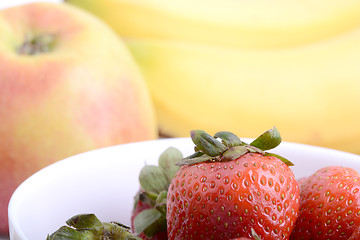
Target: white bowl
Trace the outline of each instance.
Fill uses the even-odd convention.
[[[47,234],[51,233],[64,225],[66,220],[74,215],[81,213],[95,213],[103,221],[119,221],[129,226],[131,210],[133,205],[133,197],[139,188],[138,179],[138,173],[145,164],[156,164],[160,154],[169,147],[176,147],[186,156],[192,154],[194,145],[190,138],[173,138],[127,144],[100,149],[73,156],[44,168],[23,182],[14,193],[9,204],[10,240],[35,240],[46,239]],[[316,170],[325,166],[336,165],[349,166],[360,172],[360,156],[335,150],[299,144],[283,142],[273,152],[280,154],[292,161],[295,165],[292,169],[297,178],[308,176]]]

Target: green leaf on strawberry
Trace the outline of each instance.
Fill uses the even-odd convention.
[[[135,203],[132,215],[132,230],[143,239],[167,239],[166,214],[167,191],[171,180],[179,169],[176,165],[183,157],[182,153],[177,148],[170,147],[159,156],[158,162],[158,166],[152,165],[147,165],[143,167],[139,175],[139,182],[141,188],[135,198]]]
[[[140,185],[144,191],[150,194],[154,194],[156,195],[168,187],[168,179],[165,172],[160,168],[157,166],[153,166],[149,165],[143,167],[140,173],[139,178]]]
[[[195,153],[187,157],[182,161],[178,163],[179,166],[192,164],[209,161],[218,161],[233,160],[249,152],[259,153],[265,156],[273,156],[278,158],[289,166],[293,166],[293,164],[287,159],[276,154],[264,152],[264,151],[272,149],[278,146],[281,142],[281,137],[279,132],[275,127],[265,132],[249,144],[242,141],[234,134],[230,132],[222,131],[215,134],[214,137],[202,130],[193,130],[190,134],[195,146]],[[216,140],[216,138],[220,138],[221,142]]]
[[[166,219],[161,212],[154,208],[150,208],[142,211],[138,213],[137,217],[134,219],[135,233],[139,234],[143,233],[147,236],[150,237],[154,235],[157,231],[161,230],[163,231],[167,229],[163,226],[165,225],[166,227]]]
[[[265,132],[253,141],[250,144],[250,145],[258,148],[264,151],[267,150],[269,150],[277,147],[281,142],[282,140],[279,131],[278,131],[275,126],[274,128],[269,130]]]
[[[179,169],[179,167],[175,165],[183,158],[183,157],[182,153],[177,149],[173,147],[170,147],[160,155],[158,162],[159,162],[159,166],[165,173],[167,177],[168,181],[168,185]]]
[[[108,223],[102,222],[93,214],[80,214],[74,216],[66,221],[67,226],[63,226],[53,233],[51,235],[47,236],[47,240],[89,240],[93,239],[114,240],[140,240],[142,239],[131,233],[129,228],[121,224],[116,222],[112,222]]]

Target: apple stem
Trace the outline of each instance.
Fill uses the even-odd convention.
[[[31,36],[27,35],[25,36],[25,40],[22,45],[18,48],[17,52],[21,55],[34,55],[49,52],[53,47],[55,40],[55,35],[53,34],[45,34],[43,35]]]

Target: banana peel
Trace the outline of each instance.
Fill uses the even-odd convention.
[[[185,0],[179,1],[145,0],[65,0],[70,3],[93,13],[110,25],[119,35],[128,38],[141,38],[162,39],[237,47],[242,48],[262,48],[287,47],[321,40],[349,30],[357,26],[360,20],[360,1],[354,0],[311,1],[267,0],[260,1],[218,0]]]
[[[281,131],[284,140],[327,147],[360,154],[360,66],[360,0],[305,1],[293,1],[277,0],[260,2],[231,0],[225,2],[217,0],[182,1],[142,0],[66,0],[70,3],[86,9],[104,20],[124,39],[143,72],[154,101],[160,129],[163,135],[178,137],[188,136],[190,130],[203,129],[211,134],[226,128],[243,137],[258,135],[258,129],[266,129],[274,125]]]
[[[247,137],[257,135],[259,130],[274,125],[282,132],[283,140],[316,145],[360,153],[360,96],[360,70],[358,63],[360,56],[360,29],[344,36],[317,44],[279,50],[255,51],[216,47],[161,40],[127,39],[127,45],[141,67],[154,101],[160,128],[163,134],[180,137],[187,136],[191,129],[201,129],[214,133],[223,129],[229,129],[236,134]]]

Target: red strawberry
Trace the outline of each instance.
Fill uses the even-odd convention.
[[[251,229],[251,234],[252,232],[253,239],[257,240],[261,240],[258,235],[257,235],[253,229]],[[252,240],[249,238],[245,237],[241,237],[239,238],[235,238],[231,240]]]
[[[131,222],[132,230],[144,240],[152,239],[155,240],[167,240],[166,215],[166,202],[167,190],[171,180],[180,167],[174,165],[182,159],[182,155],[176,148],[168,148],[159,158],[159,166],[147,165],[143,167],[140,173],[139,178],[141,189],[135,197],[135,203],[131,218]]]
[[[319,170],[303,181],[300,187],[301,192],[299,216],[295,227],[291,236],[291,240],[306,240],[315,239],[319,240],[336,239],[348,239],[360,225],[360,175],[354,170],[350,168],[335,166],[331,166]]]
[[[357,227],[357,228],[348,239],[349,240],[359,240],[360,238],[360,226]]]
[[[289,161],[277,155],[264,152],[277,146],[282,141],[278,132],[275,128],[264,133],[250,144],[243,143],[237,136],[228,132],[219,132],[213,137],[200,130],[192,131],[191,136],[195,146],[196,153],[184,159],[178,172],[171,182],[168,192],[167,203],[167,217],[168,239],[228,239],[244,237],[253,238],[251,231],[252,227],[262,240],[288,239],[292,230],[298,214],[299,202],[299,188],[292,171],[283,161],[291,165]],[[214,138],[221,138],[221,142]]]

